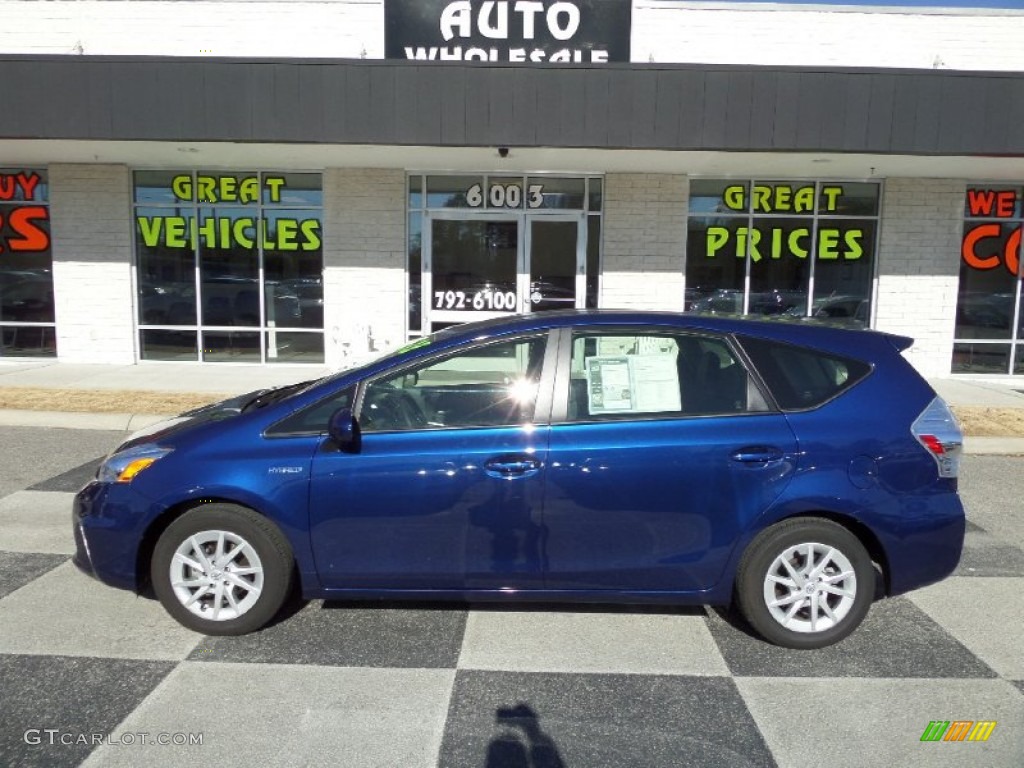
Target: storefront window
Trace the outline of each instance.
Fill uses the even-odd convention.
[[[137,171],[135,175],[135,216],[139,326],[141,358],[148,360],[201,360],[206,361],[323,363],[323,312],[322,185],[320,173]]]
[[[736,314],[812,316],[857,326],[868,325],[877,236],[880,189],[875,182],[807,182],[697,179],[691,181],[687,247],[685,304],[686,310]]]
[[[952,369],[953,373],[1018,373],[1021,368],[1021,345],[1012,342],[1024,340],[1021,311],[1021,233],[1024,222],[1022,203],[1024,192],[1021,187],[991,185],[970,188],[966,191],[955,336]]]
[[[45,170],[13,168],[0,170],[0,356],[27,357],[52,357],[56,355],[56,344],[49,201],[47,175]]]

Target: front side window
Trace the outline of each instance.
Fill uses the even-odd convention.
[[[573,336],[570,384],[567,413],[568,421],[585,421],[645,417],[672,417],[740,413],[750,410],[763,410],[763,406],[752,389],[747,372],[726,341],[715,337],[685,334],[578,333]]]
[[[695,179],[691,181],[687,239],[685,304],[686,310],[736,314],[810,316],[856,326],[867,326],[870,319],[870,302],[878,227],[880,188],[877,183],[855,182],[729,180]]]
[[[45,170],[15,169],[0,169],[0,341],[0,356],[35,357],[52,357],[56,355],[54,297],[47,174]]]
[[[364,432],[457,428],[511,426],[529,423],[533,419],[545,348],[545,337],[484,345],[371,381],[366,387],[359,414],[360,426]]]
[[[134,173],[135,231],[138,274],[138,316],[141,359],[249,362],[323,363],[323,272],[321,175],[316,173],[138,171]]]

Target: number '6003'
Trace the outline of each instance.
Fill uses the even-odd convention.
[[[522,204],[522,187],[517,184],[494,184],[489,187],[486,202],[488,207],[497,208],[520,208]],[[467,206],[475,208],[483,206],[485,202],[482,185],[474,184],[466,192],[465,198]],[[527,208],[540,208],[543,204],[543,185],[537,184],[528,186],[527,203]]]

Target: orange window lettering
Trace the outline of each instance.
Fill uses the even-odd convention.
[[[995,250],[983,241],[1001,236],[1001,225],[994,223],[986,223],[974,227],[967,232],[962,241],[961,254],[963,261],[973,269],[985,271],[997,268],[1002,262],[1010,274],[1017,275],[1019,268],[1019,252],[1021,240],[1021,226],[1016,227],[1001,247],[997,242]]]

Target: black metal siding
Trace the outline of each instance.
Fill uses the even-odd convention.
[[[226,60],[119,57],[0,57],[0,138],[332,143],[450,146],[526,146],[642,149],[849,152],[908,154],[1024,154],[1024,74],[901,70],[870,70],[694,65],[610,65],[598,67],[481,66],[380,61]]]

